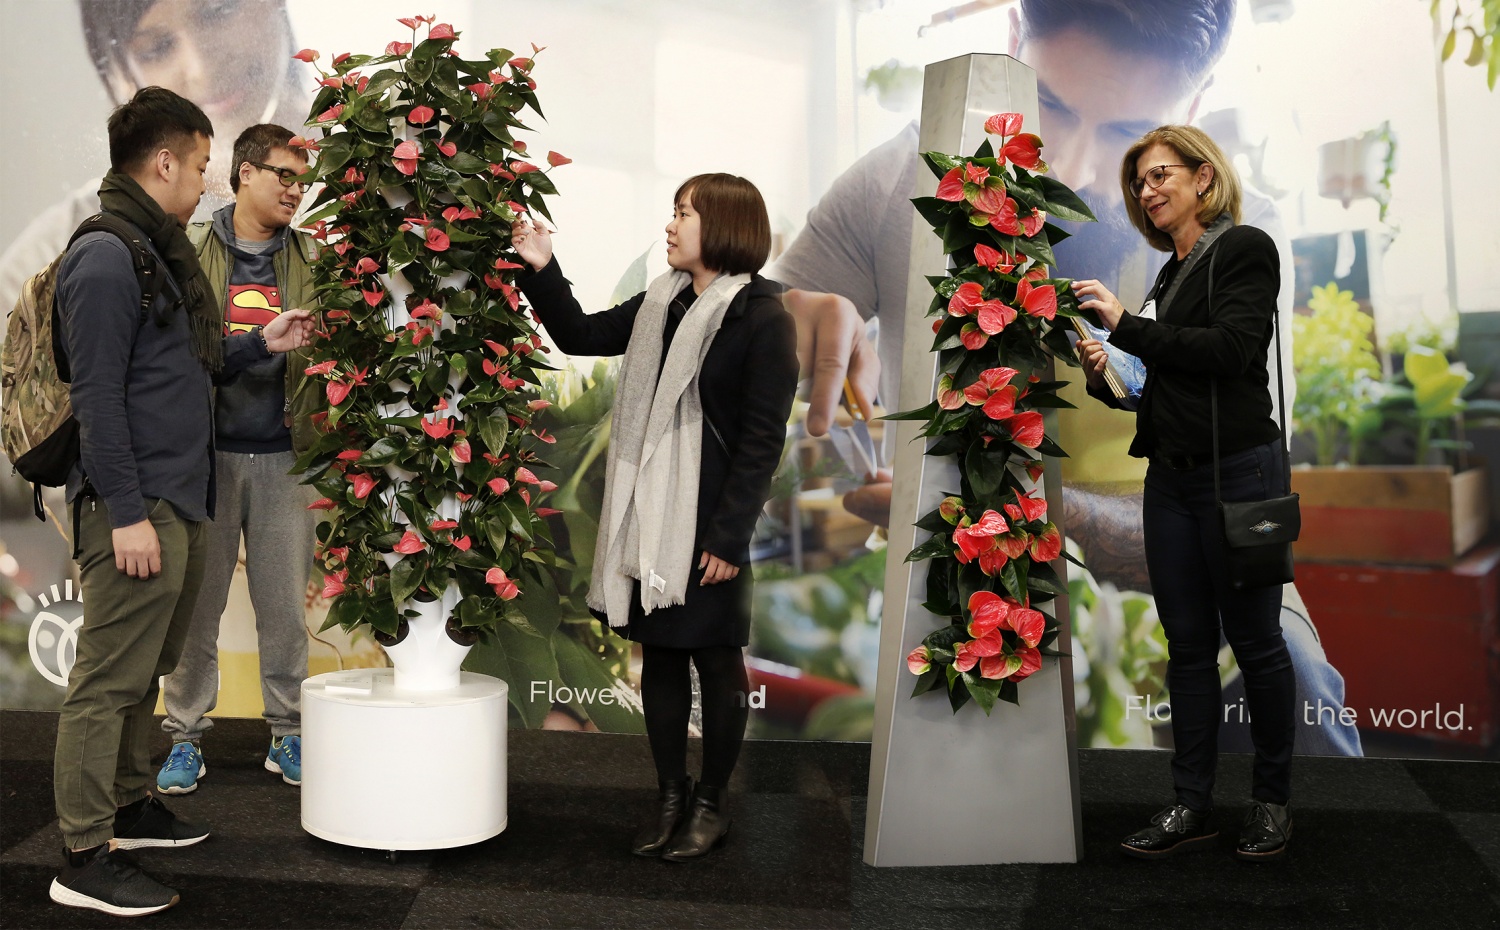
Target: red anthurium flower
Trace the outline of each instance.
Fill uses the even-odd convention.
[[[485,344],[495,353],[497,357],[504,357],[510,354],[510,350],[504,345],[493,340],[485,339]]]
[[[385,293],[382,287],[377,286],[371,289],[362,289],[361,291],[363,298],[367,304],[372,307],[376,306],[384,299]]]
[[[999,534],[1008,532],[1008,526],[1002,517],[994,510],[986,510],[978,522],[967,525],[960,524],[953,532],[952,537],[955,544],[959,549],[958,560],[962,563],[966,564],[991,547],[995,536]]]
[[[969,634],[977,639],[981,638],[1003,626],[1010,611],[1009,605],[997,594],[987,591],[976,591],[968,600],[968,609],[972,619],[967,627]]]
[[[520,593],[516,584],[498,567],[493,567],[487,573],[485,579],[486,583],[491,585],[497,595],[503,600],[512,600]]]
[[[439,23],[431,27],[428,35],[429,39],[437,40],[440,39],[452,39],[456,37],[453,27],[449,24],[445,23]]]
[[[323,497],[311,504],[305,509],[312,510],[333,510],[337,505],[329,498]]]
[[[954,667],[958,672],[966,672],[970,671],[978,664],[980,657],[970,650],[971,643],[961,642],[954,645],[955,656]]]
[[[976,323],[970,322],[965,324],[960,331],[960,338],[963,345],[970,351],[977,351],[987,344],[989,337]]]
[[[305,48],[293,55],[293,58],[307,63],[311,63],[315,61],[320,57],[320,53],[309,48]]]
[[[1038,520],[1045,520],[1047,513],[1047,501],[1044,499],[1031,497],[1029,494],[1024,496],[1014,491],[1016,495],[1020,510],[1024,513],[1026,522]]]
[[[286,147],[289,149],[299,149],[308,153],[313,153],[319,151],[320,147],[315,141],[299,136],[295,136],[288,141]]]
[[[451,453],[453,461],[464,464],[470,463],[472,454],[470,444],[465,440],[460,440],[452,446]]]
[[[546,493],[556,490],[558,486],[556,483],[549,480],[542,480],[538,486],[539,492]]]
[[[456,144],[451,142],[445,138],[440,140],[436,145],[440,152],[446,157],[450,158],[457,154],[457,149]]]
[[[354,190],[342,195],[340,195],[338,199],[347,204],[353,204],[360,196],[364,192],[361,190]]]
[[[988,270],[1008,274],[1015,268],[1017,262],[1014,257],[1003,251],[995,249],[983,244],[975,244],[974,251],[976,261]]]
[[[347,382],[340,380],[329,381],[329,383],[326,387],[326,395],[331,405],[337,406],[345,400],[352,389],[352,385]]]
[[[460,221],[462,212],[459,206],[450,206],[443,211],[442,215],[444,220],[450,224]]]
[[[965,182],[980,185],[984,185],[989,176],[989,171],[987,167],[970,162],[966,162],[964,167],[965,171]]]
[[[393,152],[392,158],[394,166],[403,174],[409,176],[414,175],[417,167],[417,162],[420,157],[420,149],[415,142],[408,140],[397,145]]]
[[[1042,532],[1033,538],[1030,547],[1030,553],[1034,561],[1047,562],[1055,559],[1061,554],[1062,540],[1059,531],[1055,524],[1048,522]]]
[[[1037,448],[1044,436],[1044,429],[1042,413],[1035,411],[1029,411],[1018,414],[1006,421],[1005,425],[1016,442],[1029,448]]]
[[[1025,463],[1024,467],[1028,475],[1033,482],[1039,481],[1044,473],[1045,467],[1045,463],[1040,460],[1033,460]]]
[[[937,391],[937,398],[941,409],[948,410],[954,410],[962,408],[966,402],[963,392],[956,390],[953,386],[952,374],[943,374],[940,379]]]
[[[440,317],[441,311],[439,307],[432,303],[430,299],[424,298],[421,303],[409,311],[410,316],[414,319],[418,319],[427,318],[436,319]]]
[[[1033,317],[1040,317],[1044,320],[1051,320],[1058,315],[1058,288],[1054,285],[1046,284],[1034,288],[1028,278],[1023,278],[1016,284],[1016,302]]]
[[[944,497],[939,507],[939,511],[944,520],[951,525],[957,525],[964,514],[964,508],[962,500],[955,496]]]
[[[357,473],[350,476],[350,481],[354,488],[356,499],[365,499],[376,484],[376,479],[369,475],[361,473]]]
[[[1005,387],[990,394],[984,402],[982,406],[983,411],[990,419],[998,421],[1006,420],[1014,414],[1014,407],[1019,395],[1018,389],[1014,385]]]
[[[452,433],[451,418],[444,417],[440,420],[428,419],[424,418],[422,422],[422,429],[428,436],[434,439],[443,439]]]
[[[981,677],[994,680],[998,679],[1002,680],[1013,676],[1020,666],[1020,659],[1013,654],[1002,651],[1001,653],[983,658],[980,665],[981,671]]]
[[[1023,232],[1027,237],[1033,237],[1040,231],[1045,223],[1046,217],[1046,212],[1038,209],[1028,216],[1020,219]]]
[[[457,528],[459,525],[457,521],[449,520],[437,520],[429,524],[430,529],[434,531],[439,531]]]
[[[398,18],[397,20],[400,24],[404,25],[413,30],[417,29],[418,21],[416,18]]]
[[[363,454],[363,450],[357,449],[349,449],[339,453],[336,458],[345,461],[357,461]]]
[[[325,574],[324,579],[325,584],[320,596],[330,598],[343,594],[346,589],[346,581],[349,573],[346,568],[331,574]]]
[[[499,289],[509,305],[511,310],[515,311],[519,309],[519,293],[515,288],[508,284],[501,282]]]
[[[1023,512],[1020,507],[1015,504],[1008,503],[1002,506],[1008,518],[1013,525],[1025,522],[1025,517]]]
[[[996,537],[996,549],[1005,555],[1007,559],[1018,558],[1026,552],[1028,543],[1027,534],[1014,528],[1012,533]]]
[[[513,69],[520,71],[529,71],[533,66],[533,59],[518,56],[509,60],[508,63]]]
[[[1039,650],[1029,645],[1020,648],[1015,651],[1015,655],[1020,659],[1020,667],[1010,675],[1010,680],[1015,681],[1023,680],[1041,669],[1041,654]]]
[[[524,267],[522,264],[511,262],[502,258],[498,258],[493,265],[496,270],[505,270],[520,269]]]
[[[419,105],[410,110],[407,117],[408,122],[414,125],[422,125],[431,121],[435,115],[435,111],[431,107],[424,105]]]
[[[308,367],[304,369],[304,374],[308,375],[319,376],[328,374],[336,368],[337,364],[337,360],[328,360]]]
[[[526,154],[527,148],[527,143],[523,140],[515,140],[512,144],[512,150],[518,154]]]
[[[450,246],[450,238],[446,233],[434,226],[429,226],[426,232],[426,245],[430,250],[438,252],[446,251]]]
[[[343,87],[345,82],[343,78],[338,76],[329,76],[319,80],[319,84],[325,87],[329,87],[337,89]]]
[[[426,547],[421,538],[408,529],[395,546],[393,551],[406,555],[411,555],[420,552],[425,551]]]
[[[518,482],[535,485],[541,484],[540,482],[530,470],[524,467],[519,467],[515,474],[516,479]]]
[[[974,213],[988,216],[1001,212],[1009,199],[1003,184],[981,186],[973,196],[968,198]]]
[[[951,202],[960,202],[965,199],[963,187],[964,181],[964,172],[959,168],[955,167],[946,173],[940,181],[935,195],[939,199]]]
[[[488,377],[493,377],[504,370],[504,367],[490,359],[486,358],[482,362],[482,369]]]
[[[995,335],[1002,331],[1007,325],[1015,320],[1018,314],[1016,310],[998,299],[984,301],[979,307],[976,318],[978,327],[989,335]]]
[[[1019,235],[1023,232],[1017,214],[1018,205],[1015,200],[1007,196],[1001,208],[990,215],[990,225],[997,230],[1006,235]]]
[[[336,55],[332,62],[334,66],[341,65],[351,57],[351,53],[346,52]]]
[[[518,176],[522,174],[541,170],[538,166],[524,161],[512,160],[509,164],[509,168]]]
[[[492,85],[487,83],[478,82],[473,84],[467,85],[467,89],[474,94],[478,99],[483,100],[488,99],[493,90]]]
[[[335,104],[326,110],[317,117],[317,121],[322,122],[337,120],[341,115],[344,108],[344,104]]]
[[[487,486],[497,495],[502,495],[508,491],[510,487],[510,482],[506,479],[502,477],[498,477],[486,482]]]
[[[372,274],[378,271],[380,265],[372,258],[367,256],[360,259],[353,269],[356,275],[365,275]]]
[[[947,312],[952,316],[967,316],[983,303],[983,287],[977,282],[965,282],[959,286],[950,299]]]
[[[573,160],[554,151],[548,151],[547,160],[552,167],[556,167],[572,163]]]
[[[986,133],[1006,137],[1019,132],[1023,121],[1022,115],[1018,113],[1002,113],[993,115],[986,120],[984,127]]]
[[[1003,163],[1007,160],[1016,165],[1029,170],[1037,168],[1040,162],[1040,150],[1042,143],[1038,136],[1028,133],[1019,133],[1005,143],[996,157]]]
[[[490,163],[489,170],[493,176],[512,181],[515,180],[515,174],[505,168],[503,164]]]
[[[1014,369],[1002,366],[984,370],[976,381],[965,388],[964,393],[969,404],[982,405],[988,402],[992,395],[1008,386],[1018,372]]]
[[[542,507],[538,506],[534,511],[537,515],[544,518],[563,513],[564,511],[560,509],[547,507]]]
[[[543,399],[537,399],[529,402],[528,407],[531,411],[536,412],[552,406],[551,402]]]
[[[920,644],[907,655],[908,670],[915,675],[920,675],[925,673],[931,668],[930,653],[926,646]]]
[[[504,369],[500,369],[497,380],[507,390],[514,390],[521,387],[526,383],[524,379],[510,377]],[[519,418],[511,417],[513,421]]]
[[[451,541],[454,546],[462,551],[468,551],[472,545],[472,541],[469,536],[465,535],[456,538]]]
[[[363,183],[365,180],[365,175],[356,168],[351,165],[346,171],[342,178],[345,183]]]
[[[392,41],[386,46],[385,53],[388,55],[404,55],[411,51],[413,44],[396,41]]]

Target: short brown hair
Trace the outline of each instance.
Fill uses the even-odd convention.
[[[706,269],[731,274],[759,272],[767,260],[771,245],[771,232],[768,214],[761,194],[753,184],[744,178],[724,173],[709,173],[694,176],[683,182],[673,196],[674,207],[687,196],[700,217],[701,259]]]
[[[239,176],[241,166],[247,162],[265,162],[273,149],[285,149],[306,163],[306,154],[291,151],[288,144],[295,135],[290,129],[274,124],[265,123],[250,126],[239,134],[234,144],[229,178],[232,191],[238,192],[240,183]]]
[[[1130,194],[1130,183],[1136,179],[1137,160],[1148,149],[1158,143],[1172,149],[1183,164],[1195,171],[1205,163],[1213,167],[1213,176],[1201,199],[1197,215],[1199,222],[1206,227],[1222,214],[1229,213],[1236,224],[1240,223],[1242,195],[1241,185],[1233,165],[1214,141],[1203,131],[1194,127],[1178,125],[1164,125],[1147,133],[1129,148],[1123,157],[1121,169],[1121,186],[1127,213],[1132,223],[1156,250],[1171,252],[1174,247],[1170,236],[1156,227],[1141,209],[1139,198]]]

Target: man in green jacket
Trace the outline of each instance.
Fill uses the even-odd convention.
[[[164,729],[175,742],[156,779],[163,794],[189,794],[207,770],[199,742],[213,722],[205,715],[216,706],[218,690],[217,638],[243,536],[250,597],[255,609],[262,694],[272,739],[264,767],[295,787],[300,784],[300,686],[308,671],[304,602],[315,542],[310,490],[289,473],[298,454],[313,443],[311,415],[318,406],[317,385],[306,376],[304,352],[269,357],[216,384],[215,421],[218,513],[210,527],[203,583],[181,659],[166,681]],[[288,146],[294,133],[273,123],[250,126],[235,140],[230,178],[237,200],[215,213],[212,222],[193,224],[188,233],[224,314],[225,335],[258,330],[288,308],[314,309],[315,297],[309,266],[317,251],[310,237],[290,227],[307,185],[293,179],[307,170],[306,155]]]

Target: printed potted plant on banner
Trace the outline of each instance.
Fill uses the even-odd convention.
[[[1076,366],[1065,328],[1055,318],[1079,315],[1066,279],[1052,277],[1053,245],[1068,235],[1046,218],[1093,221],[1091,210],[1065,185],[1046,176],[1038,136],[1021,132],[1022,116],[1007,112],[987,119],[984,130],[999,139],[998,152],[988,139],[970,159],[929,152],[922,156],[940,180],[936,195],[912,201],[943,241],[951,272],[928,279],[936,293],[931,306],[940,373],[936,399],[925,407],[890,417],[924,421],[929,454],[957,459],[961,487],[915,525],[933,535],[907,555],[907,561],[929,560],[925,608],[945,621],[906,657],[910,671],[918,677],[913,696],[945,686],[955,712],[972,698],[988,714],[997,699],[1017,703],[1019,683],[1037,671],[1058,633],[1056,620],[1036,607],[1066,592],[1052,564],[1063,553],[1060,532],[1048,516],[1048,503],[1033,493],[1044,466],[1038,455],[1065,455],[1046,434],[1042,410],[1072,406],[1056,394],[1065,382],[1041,380],[1053,357]]]
[[[396,663],[398,688],[433,689],[457,684],[459,663],[476,638],[503,623],[530,629],[514,599],[553,557],[541,498],[555,486],[534,476],[539,452],[551,437],[532,428],[532,416],[546,404],[536,396],[542,343],[512,281],[521,264],[508,255],[511,222],[530,210],[549,216],[542,195],[557,193],[547,173],[528,160],[525,143],[513,137],[524,108],[541,115],[531,75],[535,59],[496,48],[479,60],[464,60],[453,48],[458,35],[450,25],[417,16],[399,21],[411,29],[411,41],[393,41],[379,56],[339,54],[322,75],[309,123],[321,129],[320,140],[293,140],[318,158],[310,177],[324,185],[307,224],[324,246],[313,271],[324,307],[309,373],[326,379],[327,411],[316,416],[323,434],[298,463],[323,498],[312,506],[329,512],[318,530],[330,624],[371,626]],[[307,49],[295,57],[315,64],[322,56]],[[570,160],[548,152],[553,167]]]

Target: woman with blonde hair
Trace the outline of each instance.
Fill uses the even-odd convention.
[[[1149,459],[1142,512],[1148,570],[1169,650],[1167,679],[1171,697],[1175,801],[1121,843],[1123,853],[1153,859],[1211,844],[1218,832],[1211,825],[1218,727],[1223,714],[1218,663],[1221,628],[1244,677],[1255,753],[1251,804],[1237,841],[1236,856],[1258,862],[1284,854],[1293,827],[1289,804],[1296,678],[1279,622],[1281,585],[1235,590],[1230,581],[1217,501],[1255,501],[1285,495],[1285,449],[1273,411],[1267,362],[1280,288],[1279,255],[1269,235],[1253,227],[1238,225],[1242,189],[1232,166],[1210,136],[1190,126],[1162,126],[1139,139],[1122,158],[1121,183],[1130,220],[1154,248],[1170,253],[1140,313],[1130,314],[1098,280],[1078,280],[1073,285],[1082,307],[1094,310],[1111,333],[1110,343],[1142,359],[1147,368],[1130,455]],[[1107,357],[1097,340],[1078,343],[1091,395],[1119,407],[1103,378]],[[1215,404],[1220,494],[1215,489]]]
[[[624,355],[612,419],[604,495],[588,602],[600,620],[642,646],[641,690],[647,733],[658,777],[659,806],[631,848],[634,854],[679,861],[707,855],[730,830],[725,791],[740,750],[748,714],[748,684],[742,649],[749,639],[751,582],[748,545],[782,453],[798,372],[795,323],[780,301],[780,287],[759,275],[771,245],[770,223],[761,195],[749,181],[729,174],[703,174],[686,180],[674,195],[672,218],[666,229],[669,271],[652,282],[646,291],[605,312],[584,314],[557,264],[547,228],[526,222],[514,226],[512,242],[529,267],[519,284],[559,349],[571,355]],[[703,769],[696,787],[686,773],[687,732],[692,700],[689,663],[698,670],[702,703]]]

